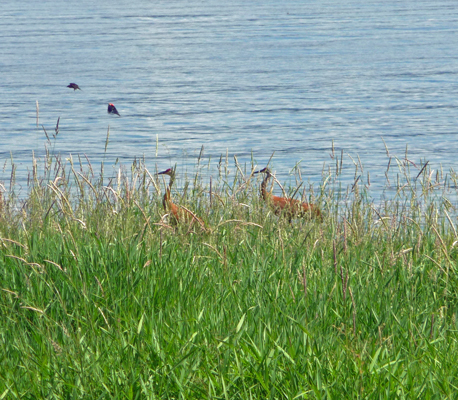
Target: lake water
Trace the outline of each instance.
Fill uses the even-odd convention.
[[[237,155],[239,163],[249,163],[252,153],[258,165],[264,167],[274,150],[273,166],[281,182],[288,182],[289,171],[299,162],[305,180],[317,185],[321,181],[323,166],[336,165],[330,156],[332,140],[338,155],[343,150],[348,183],[354,178],[354,168],[349,156],[361,159],[365,173],[371,174],[371,194],[376,198],[382,194],[388,160],[383,139],[392,154],[402,158],[408,145],[410,159],[420,166],[420,161],[428,161],[432,169],[457,167],[456,149],[458,90],[458,3],[454,0],[359,1],[353,0],[313,1],[155,1],[67,2],[61,1],[3,0],[0,16],[0,130],[2,139],[0,145],[1,180],[8,187],[11,170],[11,154],[17,167],[17,181],[26,192],[26,175],[32,164],[32,153],[42,158],[46,140],[41,124],[51,133],[60,116],[60,131],[53,150],[65,156],[86,154],[94,165],[100,162],[130,164],[135,157],[145,157],[148,168],[164,169],[177,163],[179,171],[192,170],[203,144],[205,161],[210,157],[216,164],[221,154]],[[114,103],[122,117],[107,115],[107,102]],[[79,84],[83,91],[74,91],[66,87],[71,81]],[[108,149],[104,156],[107,127],[111,128]],[[39,129],[36,125],[36,100],[40,110]]]

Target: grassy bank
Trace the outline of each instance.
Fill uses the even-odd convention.
[[[0,398],[25,398],[234,399],[453,398],[458,389],[457,307],[458,303],[456,212],[442,193],[441,177],[399,159],[392,200],[374,204],[365,194],[367,182],[356,172],[354,184],[342,191],[338,189],[339,159],[314,192],[301,188],[296,197],[302,196],[320,205],[324,219],[296,219],[291,223],[273,214],[259,197],[259,181],[236,163],[209,182],[197,173],[172,194],[175,202],[184,205],[203,218],[207,229],[186,225],[173,227],[164,215],[161,201],[165,183],[139,161],[111,179],[103,178],[90,167],[51,157],[45,161],[43,177],[33,168],[28,198],[18,200],[13,193],[3,193],[0,232]]]

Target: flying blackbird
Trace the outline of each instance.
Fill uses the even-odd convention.
[[[75,92],[77,89],[81,90],[79,86],[75,83],[70,83],[70,84],[66,86],[69,88],[75,89],[74,90]]]
[[[113,105],[115,104],[109,103],[108,106],[108,113],[111,114],[117,114],[119,117],[120,115],[117,110],[115,106]]]

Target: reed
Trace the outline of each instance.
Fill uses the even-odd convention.
[[[206,231],[187,225],[171,226],[161,205],[165,184],[139,159],[110,178],[96,173],[89,160],[63,158],[50,154],[41,163],[35,159],[27,197],[20,199],[2,186],[0,237],[0,360],[0,398],[223,398],[227,399],[266,398],[452,398],[457,390],[457,309],[458,303],[456,210],[446,192],[457,183],[455,172],[434,174],[430,166],[391,155],[386,185],[394,196],[382,202],[373,202],[360,160],[343,162],[344,154],[325,170],[320,188],[307,189],[303,199],[320,205],[323,220],[294,218],[292,223],[274,214],[259,197],[260,181],[250,175],[256,165],[244,166],[221,157],[218,176],[202,177],[203,154],[198,159],[195,175],[182,178],[173,195],[174,201],[192,210],[206,222]],[[340,180],[345,164],[355,167],[354,180],[345,188]],[[291,195],[302,182],[299,167],[295,168],[297,187],[284,189]]]

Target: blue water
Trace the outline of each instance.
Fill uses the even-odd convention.
[[[179,170],[192,170],[203,144],[205,160],[218,160],[221,154],[237,155],[240,163],[250,163],[251,153],[262,168],[275,150],[273,165],[281,181],[287,181],[290,170],[301,160],[302,177],[317,185],[321,181],[323,168],[336,165],[330,156],[332,140],[337,154],[344,150],[344,167],[349,183],[354,177],[353,159],[360,158],[364,168],[363,179],[370,171],[372,196],[378,197],[385,184],[385,172],[388,161],[384,141],[393,155],[403,158],[408,145],[409,159],[417,163],[428,161],[432,169],[457,167],[456,148],[458,89],[458,2],[445,0],[367,1],[345,0],[323,1],[204,1],[117,1],[105,2],[23,1],[3,0],[0,15],[0,166],[0,179],[7,188],[11,172],[11,154],[17,169],[17,183],[26,191],[26,178],[32,164],[32,155],[43,157],[46,140],[41,124],[51,135],[60,116],[59,134],[52,150],[66,157],[86,154],[93,164],[120,162],[128,166],[135,157],[144,157],[148,168],[166,168],[176,163]],[[122,117],[107,115],[107,102],[114,103]],[[75,92],[65,86],[74,81],[83,89]],[[40,109],[39,127],[36,126],[36,100]],[[104,153],[108,125],[110,130],[108,150]]]

